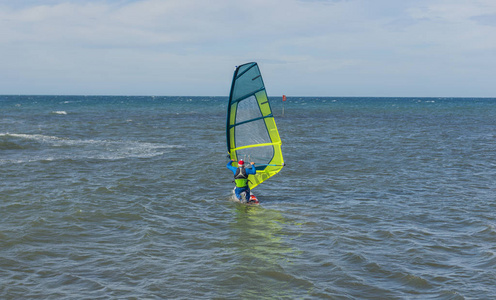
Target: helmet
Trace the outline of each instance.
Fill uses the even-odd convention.
[[[238,161],[238,165],[239,167],[244,166],[244,162],[242,159]]]

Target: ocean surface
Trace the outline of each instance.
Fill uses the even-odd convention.
[[[261,202],[259,207],[248,207],[232,201],[232,174],[227,168],[225,129],[227,97],[10,96],[0,96],[0,299],[496,299],[496,99],[436,98],[290,98],[283,104],[280,98],[270,98],[283,144],[286,166],[281,172],[253,190]]]

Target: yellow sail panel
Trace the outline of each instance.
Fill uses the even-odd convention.
[[[242,159],[248,162],[254,162],[258,174],[249,176],[249,187],[253,188],[280,171],[284,164],[281,148],[281,141],[259,69],[257,63],[249,63],[237,67],[234,74],[229,100],[227,116],[226,134],[228,151],[230,155],[231,159],[237,160]]]

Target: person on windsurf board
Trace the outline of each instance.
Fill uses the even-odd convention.
[[[234,176],[235,189],[234,191],[236,197],[239,201],[249,203],[253,201],[250,197],[251,192],[248,183],[248,175],[256,175],[256,170],[254,166],[254,162],[251,162],[248,168],[245,167],[245,163],[242,159],[238,161],[238,168],[231,165],[236,160],[232,160],[227,163],[227,168],[233,172]],[[244,198],[243,194],[244,192]]]

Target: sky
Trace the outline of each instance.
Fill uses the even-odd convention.
[[[22,1],[0,0],[0,94],[45,95],[143,95],[170,96],[228,96],[235,65],[253,61],[259,63],[268,95],[306,96],[439,97],[496,97],[496,1],[492,0],[202,0],[68,0]]]

